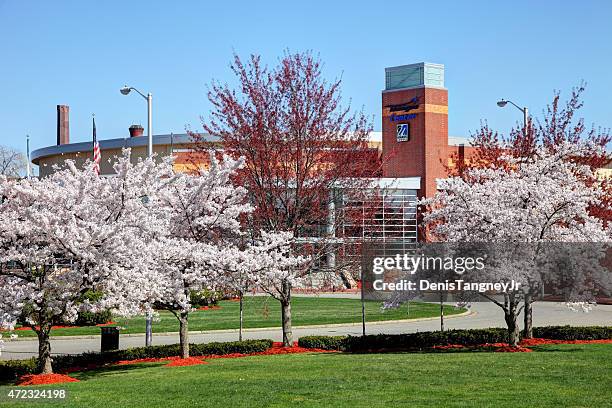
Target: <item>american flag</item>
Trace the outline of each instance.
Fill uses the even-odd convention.
[[[93,156],[94,168],[95,172],[99,175],[100,173],[100,169],[101,153],[98,141],[97,140],[96,132],[95,117],[93,117]]]

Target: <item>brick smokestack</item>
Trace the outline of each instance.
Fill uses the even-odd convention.
[[[65,105],[57,105],[57,145],[69,144],[69,106]]]
[[[142,136],[144,131],[144,128],[140,125],[131,125],[129,128],[130,137],[135,137]]]

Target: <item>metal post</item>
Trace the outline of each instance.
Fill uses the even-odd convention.
[[[361,296],[362,328],[362,335],[364,336],[366,335],[365,304],[365,292],[364,294],[365,288],[364,273],[363,271],[364,269],[362,264],[361,271]]]
[[[528,132],[528,108],[526,107],[523,108],[524,120],[524,133],[525,137],[527,136]]]
[[[146,347],[150,347],[152,344],[152,316],[150,312],[147,316],[146,321],[146,328],[145,343]]]
[[[240,313],[239,332],[239,341],[243,341],[243,292],[239,290],[239,297],[240,295],[239,302]]]
[[[444,308],[443,297],[443,293],[444,292],[440,291],[440,331],[444,332]]]
[[[334,191],[332,188],[329,193],[329,197],[326,232],[327,232],[327,236],[330,241],[328,245],[327,252],[327,266],[329,270],[334,270],[336,266],[335,249],[335,237],[336,217],[335,210],[336,212]]]
[[[148,92],[147,96],[148,120],[148,156],[150,159],[153,155],[153,149],[152,116],[152,94]],[[145,342],[147,347],[152,346],[152,317],[149,313],[146,320],[146,335]]]
[[[152,116],[152,94],[148,92],[147,96],[148,116],[148,157],[152,157],[153,153],[153,149]]]
[[[27,157],[27,161],[26,172],[27,178],[30,178],[31,177],[30,158],[30,139],[29,135],[26,135],[26,141]]]

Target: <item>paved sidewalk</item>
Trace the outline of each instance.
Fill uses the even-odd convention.
[[[612,305],[598,305],[590,313],[574,312],[561,303],[539,302],[534,304],[534,326],[559,325],[612,325]],[[504,327],[503,312],[499,307],[491,303],[473,303],[472,314],[454,317],[450,316],[445,320],[445,328],[450,329]],[[391,334],[438,330],[440,326],[439,318],[423,320],[368,323],[365,330],[369,334],[384,333]],[[89,338],[59,337],[52,339],[52,354],[76,354],[88,351],[99,351],[100,345],[99,335]],[[308,335],[361,335],[361,323],[336,325],[295,327],[293,331],[295,339]],[[33,339],[5,343],[5,349],[0,359],[17,359],[28,358],[37,354],[37,341]],[[238,330],[223,330],[204,333],[192,333],[189,340],[193,343],[199,343],[217,341],[236,341],[238,337]],[[278,341],[282,341],[282,332],[280,328],[269,328],[265,329],[248,329],[244,331],[244,339],[263,339],[268,338]],[[120,343],[121,348],[144,346],[144,335],[121,336]],[[178,343],[178,334],[154,334],[153,345]]]

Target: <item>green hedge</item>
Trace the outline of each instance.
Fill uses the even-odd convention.
[[[582,327],[564,326],[548,326],[544,327],[533,327],[533,338],[542,338],[558,340],[597,340],[612,339],[612,326],[586,326]]]
[[[309,336],[300,338],[298,343],[301,347],[354,352],[359,352],[401,350],[418,350],[438,346],[453,344],[472,346],[488,343],[494,343],[507,342],[507,330],[502,328],[485,329],[453,330],[442,332],[425,332],[391,335],[382,334],[378,335],[356,336]],[[534,337],[558,340],[589,340],[612,339],[612,327],[602,327],[598,326],[584,327],[562,326],[549,326],[547,327],[534,327]]]
[[[32,374],[36,372],[37,364],[37,358],[32,358],[27,360],[14,360],[0,361],[0,382],[13,381],[18,378],[24,375],[28,374]]]
[[[197,308],[205,306],[213,306],[218,304],[219,300],[224,297],[223,291],[216,291],[205,289],[201,291],[192,291],[190,294],[190,302],[193,308]]]
[[[441,332],[422,332],[406,334],[390,335],[385,334],[361,336],[357,337],[349,336],[345,341],[345,350],[351,352],[387,351],[390,350],[418,350],[435,346],[454,344],[469,346],[487,343],[507,342],[507,330],[499,328],[492,328],[490,329],[452,330]]]
[[[93,364],[98,365],[124,360],[128,360],[148,358],[162,358],[176,356],[180,355],[180,344],[173,344],[171,345],[161,345],[157,346],[132,348],[101,353],[85,353],[80,355],[72,356],[67,355],[54,357],[54,369],[59,371],[73,367],[86,367]],[[221,355],[236,353],[241,353],[245,354],[265,351],[272,347],[272,340],[247,340],[240,342],[217,342],[197,344],[190,344],[190,356]]]
[[[65,355],[53,357],[53,367],[55,371],[60,372],[72,368],[88,368],[119,361],[146,358],[162,358],[180,355],[180,344],[173,344],[147,347],[140,347],[101,353],[85,353],[77,355]],[[265,351],[272,347],[272,340],[247,340],[240,342],[218,342],[199,344],[190,344],[190,355],[194,356],[215,355],[223,355],[235,353],[247,354]],[[23,375],[35,373],[36,367],[36,358],[27,360],[18,360],[0,361],[0,381],[12,381]]]
[[[303,347],[316,348],[354,352],[383,351],[390,350],[417,350],[434,346],[451,344],[472,345],[503,342],[507,341],[507,330],[494,328],[492,329],[452,330],[441,332],[419,332],[415,333],[390,335],[384,334],[360,336],[315,336],[300,338],[299,345]]]
[[[327,350],[344,350],[345,342],[348,336],[307,336],[299,338],[298,343],[299,347],[320,349]]]
[[[112,314],[110,310],[104,310],[106,311],[94,312],[79,312],[76,320],[73,324],[76,326],[94,326],[99,324],[103,324],[107,323],[112,320]]]

